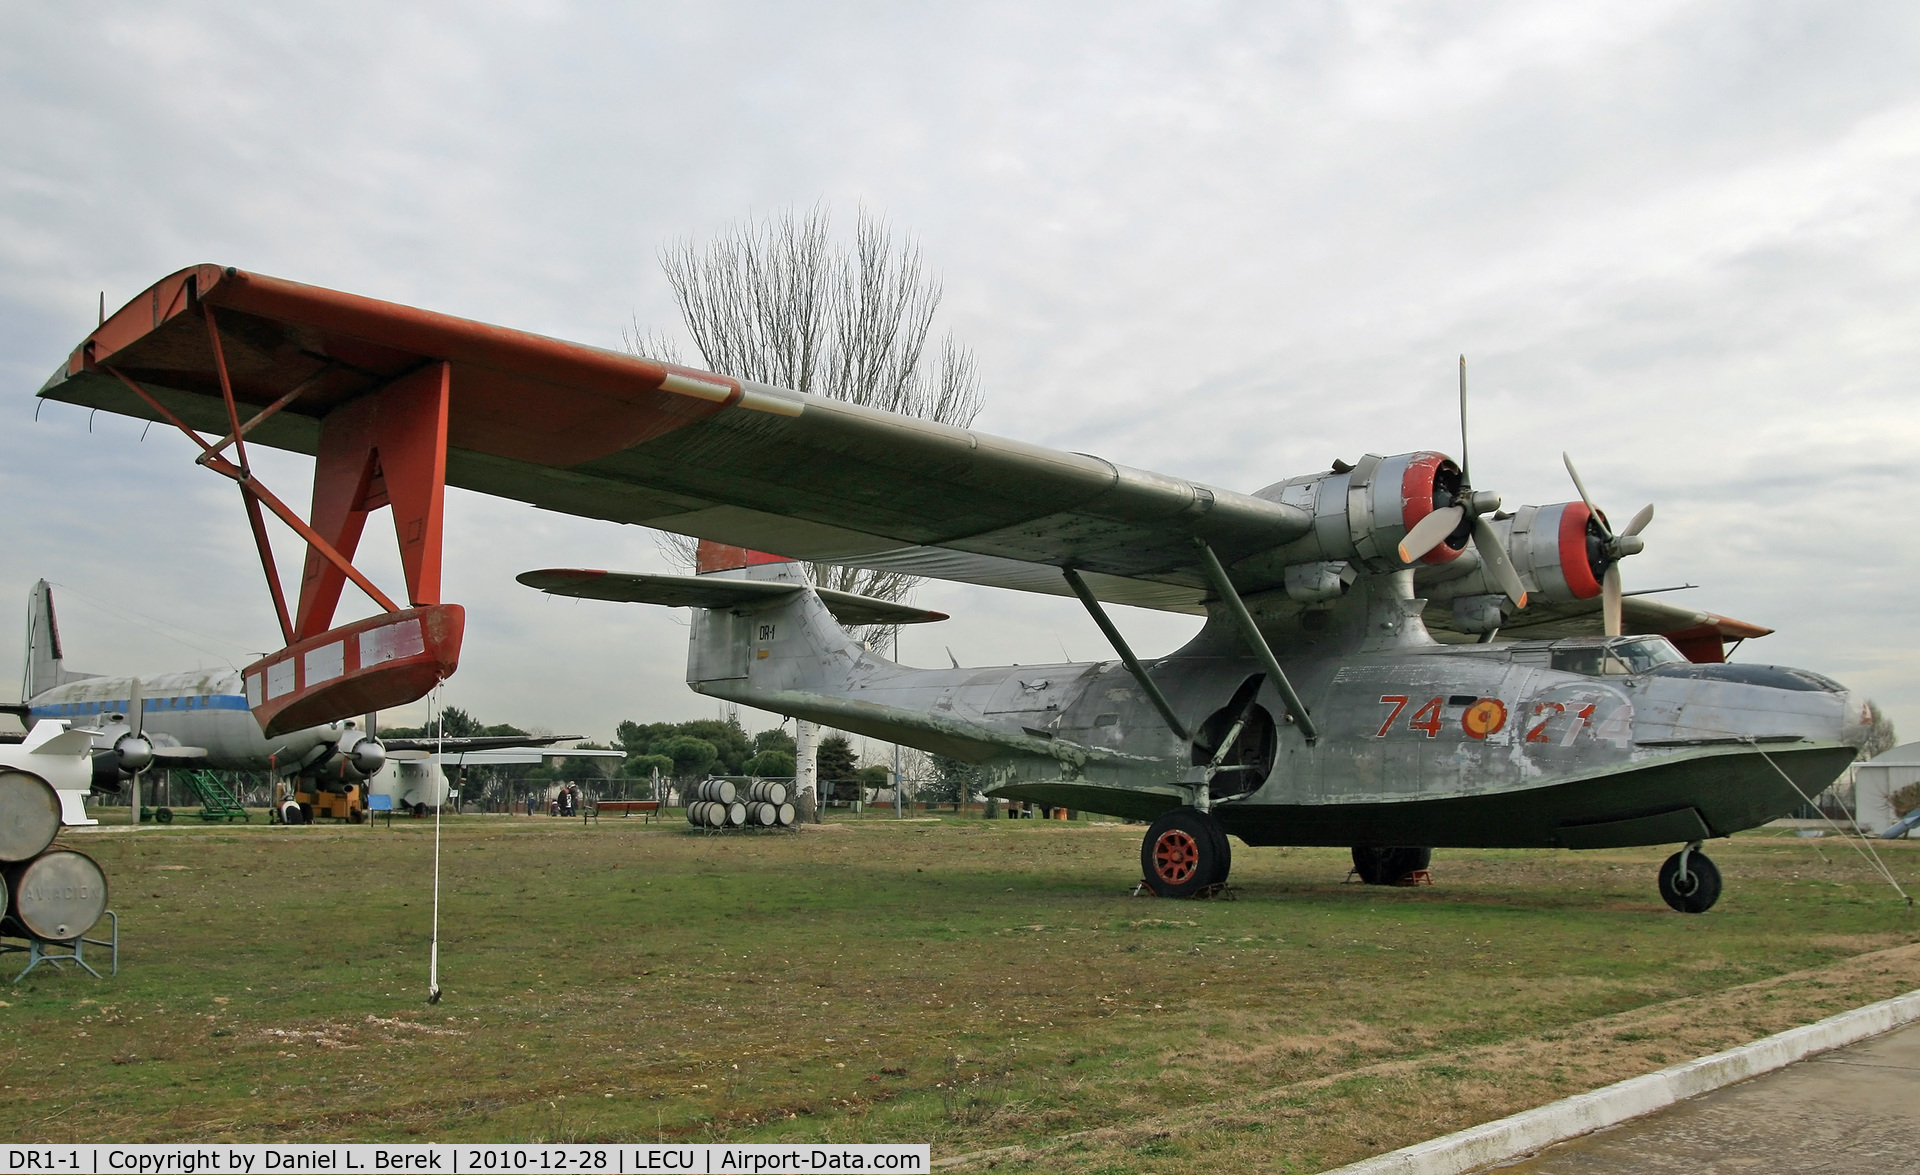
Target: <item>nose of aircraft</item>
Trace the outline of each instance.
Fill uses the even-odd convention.
[[[1795,736],[1816,741],[1835,741],[1858,747],[1865,741],[1871,725],[1867,704],[1861,697],[1834,680],[1806,670],[1761,664],[1710,663],[1660,666],[1645,692],[1645,721],[1650,733],[1664,737],[1656,727],[1670,726],[1674,738],[1763,738]]]
[[[1839,740],[1857,748],[1863,747],[1870,737],[1873,720],[1872,712],[1868,700],[1853,691],[1842,688],[1837,692],[1842,709]]]

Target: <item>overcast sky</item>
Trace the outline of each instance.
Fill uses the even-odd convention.
[[[740,217],[826,201],[843,229],[862,203],[918,237],[946,285],[941,319],[979,355],[987,430],[1247,491],[1369,451],[1456,450],[1455,355],[1472,364],[1475,480],[1515,504],[1572,497],[1558,455],[1570,448],[1601,505],[1620,517],[1656,502],[1647,552],[1626,564],[1627,588],[1699,583],[1678,599],[1779,630],[1738,655],[1821,670],[1881,700],[1908,738],[1920,735],[1915,479],[1920,361],[1920,9],[1902,3],[641,5],[52,5],[0,0],[0,613],[40,576],[58,582],[70,665],[140,674],[248,660],[279,640],[235,489],[194,465],[183,437],[32,398],[96,319],[174,269],[210,261],[596,344],[617,345],[624,324],[679,329],[656,253],[675,237],[707,238]],[[710,716],[716,708],[683,687],[685,612],[545,599],[512,581],[532,566],[664,567],[649,533],[449,491],[445,597],[470,608],[465,657],[447,698],[481,718],[607,737],[616,721]],[[1073,602],[928,583],[916,598],[956,620],[906,633],[908,662],[980,664],[1105,656],[1101,639]],[[1147,652],[1172,649],[1196,622],[1124,609],[1120,621]],[[266,484],[304,502],[308,461],[270,460]],[[376,580],[400,584],[389,526],[364,545]]]

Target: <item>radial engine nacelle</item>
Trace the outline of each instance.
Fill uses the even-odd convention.
[[[1532,598],[1544,603],[1565,603],[1600,597],[1604,575],[1618,557],[1610,551],[1602,521],[1583,501],[1519,507],[1514,513],[1489,520]],[[1433,600],[1453,600],[1455,624],[1464,632],[1488,632],[1502,627],[1515,613],[1474,551],[1468,550],[1464,558],[1447,566],[1421,569],[1415,590]],[[1639,536],[1633,536],[1619,554],[1636,553],[1643,546]]]
[[[1445,455],[1431,450],[1384,457],[1369,454],[1353,465],[1337,462],[1332,470],[1294,478],[1259,490],[1256,496],[1300,508],[1312,516],[1311,532],[1275,553],[1287,565],[1314,563],[1348,563],[1373,571],[1399,570],[1411,565],[1400,558],[1397,549],[1409,530],[1435,510],[1459,504],[1464,482],[1459,466]],[[1439,566],[1457,559],[1471,542],[1471,522],[1465,522],[1411,566]]]

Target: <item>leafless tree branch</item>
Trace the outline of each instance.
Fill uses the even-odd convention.
[[[926,346],[943,292],[938,278],[927,274],[918,243],[911,236],[897,240],[887,222],[863,209],[858,212],[850,251],[832,244],[829,209],[820,206],[737,223],[704,246],[684,238],[663,249],[660,259],[686,326],[708,370],[966,428],[984,406],[973,352],[946,333],[932,356]],[[812,564],[809,572],[817,585],[891,601],[906,598],[919,577],[829,564]],[[630,353],[677,363],[672,341],[641,329],[637,321],[622,341]],[[684,536],[662,535],[661,549],[680,566],[693,567],[697,542]],[[878,647],[892,638],[885,625],[855,634]]]

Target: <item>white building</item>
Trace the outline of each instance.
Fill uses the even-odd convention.
[[[1898,818],[1889,798],[1903,788],[1920,782],[1920,741],[1899,746],[1854,767],[1855,821],[1860,828],[1873,835],[1895,823]]]

